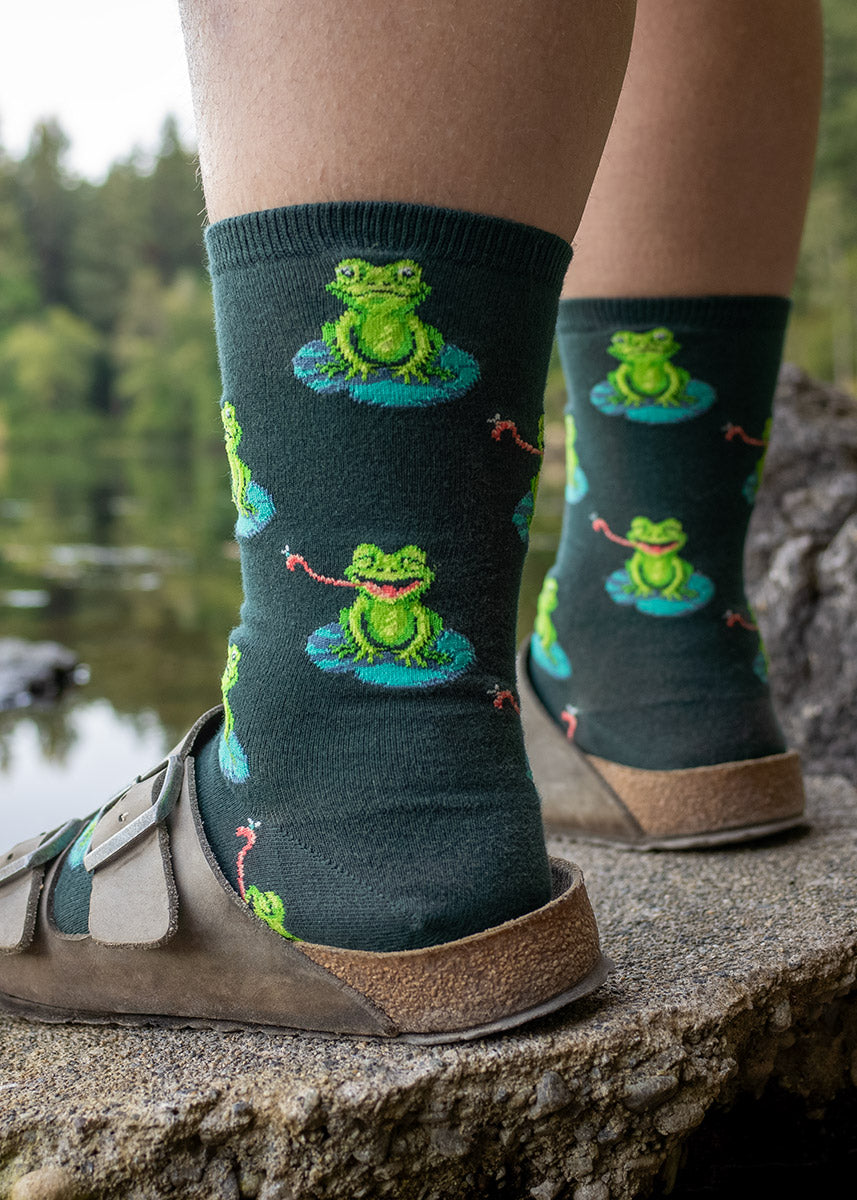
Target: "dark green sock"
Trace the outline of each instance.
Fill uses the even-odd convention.
[[[743,585],[743,546],[770,432],[770,414],[789,306],[787,300],[770,297],[714,297],[708,298],[562,301],[557,335],[570,395],[566,411],[567,483],[563,529],[558,555],[541,594],[530,658],[533,681],[545,705],[585,752],[630,766],[653,769],[686,768],[780,753],[786,748],[769,700],[765,655]]]
[[[207,232],[224,387],[223,408],[246,596],[223,675],[226,725],[198,756],[197,779],[205,830],[224,873],[256,913],[282,933],[340,946],[385,950],[422,946],[473,933],[544,904],[551,891],[536,794],[529,780],[514,689],[514,643],[517,596],[537,471],[543,386],[568,246],[553,235],[499,219],[410,205],[353,203],[266,211],[219,222]]]

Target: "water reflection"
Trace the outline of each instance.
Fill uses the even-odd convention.
[[[204,710],[217,701],[228,631],[235,622],[241,596],[226,459],[220,446],[203,446],[182,454],[165,446],[146,454],[119,447],[68,444],[59,456],[55,445],[41,452],[29,444],[25,453],[8,448],[0,463],[0,635],[56,641],[72,649],[91,671],[90,683],[50,711],[0,712],[0,809],[4,842],[73,813],[81,815],[97,806],[128,779],[154,762]],[[526,567],[520,617],[522,631],[531,627],[541,580],[551,562],[563,504],[564,472],[561,378],[555,371],[548,386],[547,450]]]
[[[2,836],[9,846],[41,829],[48,830],[72,816],[84,817],[148,765],[154,765],[162,753],[169,748],[167,735],[155,713],[145,711],[132,716],[120,716],[106,699],[89,702],[67,702],[51,713],[28,714],[0,727],[0,768],[2,775]]]

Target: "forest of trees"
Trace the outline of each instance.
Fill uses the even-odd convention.
[[[0,444],[60,441],[163,441],[188,454],[219,441],[216,400],[219,392],[209,290],[202,247],[203,200],[192,155],[180,142],[174,121],[166,121],[158,153],[146,159],[138,155],[115,164],[100,185],[74,178],[66,168],[67,139],[57,122],[48,121],[35,127],[27,153],[15,162],[0,149]],[[852,0],[824,0],[827,23],[827,67],[825,109],[816,178],[797,285],[788,352],[794,361],[821,377],[853,389],[857,380],[857,7]]]
[[[64,166],[68,142],[59,124],[51,120],[34,128],[27,153],[18,161],[0,157],[0,438],[20,442],[127,437],[164,438],[185,449],[219,438],[216,399],[219,393],[209,285],[204,268],[202,198],[193,158],[179,140],[174,121],[166,121],[157,155],[149,162],[136,155],[114,165],[99,186],[73,178]]]

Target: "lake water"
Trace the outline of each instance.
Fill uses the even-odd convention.
[[[202,711],[218,702],[228,631],[235,623],[241,596],[227,464],[222,449],[148,455],[104,447],[53,445],[12,453],[0,449],[0,635],[58,641],[76,652],[89,669],[89,682],[68,692],[58,704],[47,709],[23,708],[0,712],[0,811],[5,844],[95,809],[137,773],[156,763]],[[525,573],[520,625],[522,633],[531,627],[540,581],[551,562],[562,511],[565,480],[561,415],[562,385],[554,371],[548,393],[547,451]]]

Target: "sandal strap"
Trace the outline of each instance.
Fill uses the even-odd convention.
[[[147,834],[156,825],[164,821],[174,807],[181,791],[183,779],[184,761],[177,755],[173,755],[143,776],[139,776],[104,806],[98,815],[98,822],[83,861],[84,868],[91,873],[106,864]],[[109,824],[102,824],[102,819],[115,807],[128,808],[126,802],[137,789],[137,785],[145,783],[163,772],[157,797],[132,821],[127,821],[127,812],[119,815],[120,828],[114,833],[108,833]]]
[[[19,843],[0,860],[0,953],[14,953],[26,949],[30,944],[34,934],[39,894],[46,865],[59,855],[75,838],[83,822],[72,819],[53,831]]]
[[[172,939],[178,927],[178,894],[174,880],[167,822],[184,789],[188,758],[201,732],[220,711],[213,710],[202,717],[177,747],[152,769],[138,778],[109,802],[99,816],[82,865],[92,874],[88,932],[97,944],[118,947],[156,947]]]

